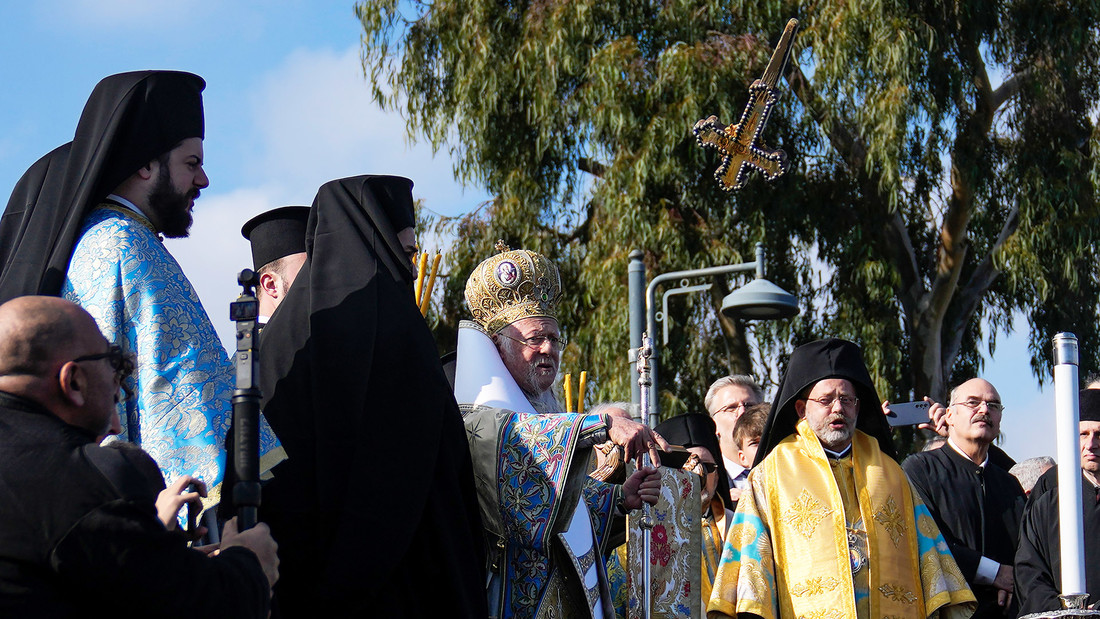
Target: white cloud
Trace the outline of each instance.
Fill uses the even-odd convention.
[[[225,346],[234,346],[234,326],[228,319],[228,305],[240,293],[235,278],[240,269],[251,266],[249,246],[239,233],[243,223],[256,214],[285,204],[311,204],[319,186],[332,179],[368,173],[399,174],[415,180],[414,195],[435,211],[453,214],[473,208],[485,199],[481,191],[465,191],[453,180],[446,154],[433,158],[429,146],[408,147],[405,138],[405,126],[398,114],[381,112],[370,99],[368,87],[359,67],[357,46],[344,51],[298,50],[258,81],[248,100],[249,109],[227,111],[253,128],[242,132],[245,144],[224,144],[226,150],[258,155],[245,163],[243,175],[233,180],[211,169],[215,182],[196,203],[195,220],[189,239],[168,241],[168,247],[192,282]],[[425,250],[446,249],[439,238],[428,235],[420,241]],[[227,134],[216,139],[233,139]],[[224,187],[228,193],[215,193]]]
[[[201,196],[196,202],[193,225],[189,239],[166,239],[166,246],[177,260],[195,288],[223,343],[228,348],[234,346],[235,326],[228,318],[229,303],[237,298],[240,290],[236,283],[237,274],[243,269],[252,267],[250,247],[240,233],[242,224],[255,215],[280,205],[267,189],[242,189],[226,194]]]
[[[482,191],[464,190],[453,178],[450,161],[446,154],[433,157],[428,144],[408,145],[406,137],[406,124],[399,114],[380,110],[373,101],[359,62],[358,45],[341,52],[305,50],[294,51],[281,66],[264,78],[252,97],[252,115],[260,156],[246,174],[250,177],[263,177],[285,188],[287,194],[300,194],[302,185],[314,191],[323,183],[338,178],[361,174],[396,174],[411,177],[416,184],[413,193],[434,211],[452,214],[468,211],[486,198]]]

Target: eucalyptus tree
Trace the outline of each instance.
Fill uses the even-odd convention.
[[[561,266],[566,292],[562,323],[571,338],[563,366],[588,370],[601,398],[627,394],[626,264],[629,251],[642,248],[650,274],[751,260],[754,242],[767,244],[769,279],[796,293],[804,310],[800,317],[780,323],[747,326],[720,316],[715,309],[730,286],[718,281],[707,296],[680,300],[671,311],[672,340],[661,362],[666,411],[699,410],[707,383],[728,371],[773,375],[789,346],[820,336],[843,336],[861,343],[881,393],[896,400],[929,394],[943,399],[949,381],[979,372],[982,348],[1010,329],[1015,312],[1027,316],[1036,377],[1049,375],[1049,336],[1056,330],[1074,330],[1082,340],[1085,368],[1097,366],[1097,236],[1100,232],[1096,122],[1100,4],[1065,0],[822,0],[811,3],[770,0],[386,0],[358,3],[364,71],[379,105],[403,112],[410,136],[455,155],[457,179],[486,187],[493,198],[478,210],[438,224],[454,235],[440,331],[446,339],[465,312],[460,298],[466,275],[498,240],[548,254]],[[756,176],[738,193],[724,194],[710,175],[718,161],[697,146],[689,129],[710,114],[735,123],[789,17],[801,20],[792,58],[780,86],[786,91],[763,134],[769,145],[785,149],[792,166],[771,185]]]

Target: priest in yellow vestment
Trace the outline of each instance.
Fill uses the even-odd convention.
[[[806,344],[793,352],[762,438],[756,462],[730,528],[708,606],[708,616],[807,619],[970,617],[975,600],[929,513],[894,460],[890,434],[858,345],[832,338]]]

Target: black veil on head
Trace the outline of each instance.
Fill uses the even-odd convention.
[[[87,211],[136,171],[184,139],[205,136],[201,93],[206,83],[197,75],[173,71],[140,71],[107,76],[97,84],[83,110],[73,141],[53,151],[32,165],[16,185],[0,223],[0,302],[28,294],[59,295],[75,240]]]
[[[411,283],[414,275],[408,259],[397,237],[397,232],[409,226],[403,223],[412,217],[413,207],[412,194],[413,180],[404,177],[385,175],[363,175],[330,181],[319,189],[306,230],[306,250],[308,255],[313,256],[316,230],[325,228],[324,222],[317,222],[316,217],[323,217],[330,209],[320,210],[315,206],[321,201],[336,205],[334,209],[355,219],[365,217],[377,232],[382,241],[381,247],[375,248],[379,258],[390,271],[394,278]]]
[[[881,411],[880,402],[859,348],[856,344],[845,340],[831,338],[812,342],[796,348],[791,354],[786,372],[780,382],[778,396],[775,400],[765,425],[754,464],[759,464],[779,442],[794,433],[799,418],[795,409],[795,403],[802,392],[820,380],[835,378],[846,379],[852,383],[859,399],[859,411],[855,428],[877,439],[881,450],[892,458],[897,459],[886,417]]]
[[[715,422],[707,415],[696,413],[687,413],[670,418],[657,425],[653,430],[671,444],[686,447],[703,447],[710,451],[714,461],[717,465],[718,481],[716,492],[718,496],[728,499],[730,495],[728,478],[723,463],[721,451],[717,436]],[[682,467],[689,455],[682,452],[661,453],[661,465],[666,466]]]

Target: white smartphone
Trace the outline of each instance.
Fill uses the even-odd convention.
[[[929,422],[928,412],[930,405],[927,401],[918,401],[902,403],[891,403],[888,408],[887,418],[888,422],[891,426],[902,426],[915,425]]]

